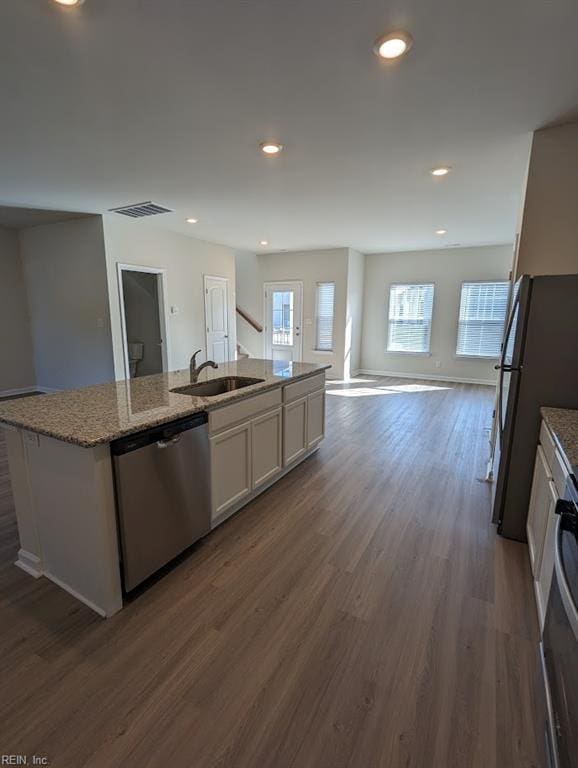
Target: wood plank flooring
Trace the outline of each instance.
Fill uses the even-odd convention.
[[[114,618],[104,621],[43,578],[35,581],[12,565],[18,546],[3,443],[0,447],[0,683],[0,752],[48,756],[51,766],[103,768],[157,768],[543,768],[537,652],[537,626],[526,546],[497,538],[490,522],[490,488],[479,479],[483,475],[492,402],[492,388],[391,379],[359,380],[349,385],[330,385],[327,398],[327,438],[317,453],[212,534]]]

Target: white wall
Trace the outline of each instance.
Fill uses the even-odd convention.
[[[168,314],[168,357],[169,371],[187,367],[192,353],[197,349],[206,350],[206,339],[204,313],[204,295],[203,274],[229,278],[229,344],[231,357],[234,358],[236,343],[235,312],[235,257],[232,249],[159,229],[149,222],[125,220],[114,213],[103,216],[110,311],[114,357],[114,368],[117,379],[125,379],[119,295],[117,275],[117,263],[154,267],[166,270],[167,310],[172,306],[178,308],[178,314]]]
[[[243,251],[235,251],[237,303],[259,323],[263,325],[263,289],[259,263],[259,258],[255,253]],[[257,331],[246,321],[237,314],[237,340],[248,352],[253,357],[259,358],[263,357],[263,333]]]
[[[578,272],[578,123],[544,129],[534,133],[531,151],[518,253],[517,274],[573,274]]]
[[[361,369],[368,371],[406,374],[439,378],[444,377],[489,382],[496,381],[495,361],[457,358],[455,354],[461,282],[471,280],[507,279],[512,262],[512,245],[495,246],[367,255],[365,265],[364,312]],[[434,282],[435,288],[430,357],[386,352],[387,336],[387,317],[389,285],[398,282]]]
[[[347,297],[347,280],[349,248],[312,251],[275,253],[258,256],[261,279],[261,291],[263,282],[298,280],[303,281],[303,362],[326,363],[332,365],[329,376],[342,378],[344,373]],[[315,351],[315,316],[316,284],[323,281],[335,281],[335,302],[334,349],[332,353]]]
[[[19,253],[18,235],[15,230],[0,228],[0,395],[17,390],[34,388],[35,378],[28,303],[23,271]]]
[[[348,258],[346,329],[344,371],[345,378],[357,374],[361,366],[361,352],[362,338],[365,256],[350,248]]]
[[[29,302],[37,386],[52,389],[74,388],[112,380],[114,376],[106,278],[102,221],[98,215],[20,230],[19,240]]]

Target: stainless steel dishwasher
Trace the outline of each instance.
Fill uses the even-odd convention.
[[[211,523],[210,498],[210,473],[207,416],[204,412],[119,439],[111,444],[121,548],[123,582],[125,591],[130,591],[188,547],[209,532]]]

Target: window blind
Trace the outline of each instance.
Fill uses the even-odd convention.
[[[505,281],[493,281],[491,282],[466,282],[462,284],[461,293],[456,354],[464,356],[476,357],[495,358],[499,357],[503,335],[508,304],[509,282]]]
[[[334,300],[335,294],[335,282],[321,282],[317,283],[316,296],[316,340],[315,349],[319,351],[333,351]]]
[[[429,352],[430,344],[434,289],[434,284],[394,284],[390,285],[388,335],[387,352],[402,352],[425,353]]]

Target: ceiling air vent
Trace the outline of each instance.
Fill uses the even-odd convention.
[[[172,212],[171,209],[162,206],[150,201],[141,203],[109,209],[109,211],[133,218],[139,218]]]

